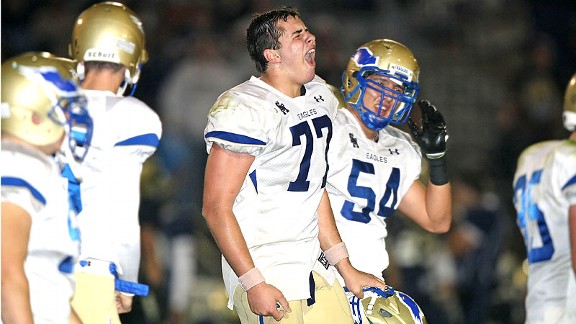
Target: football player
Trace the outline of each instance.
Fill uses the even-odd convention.
[[[129,95],[123,96],[128,91],[133,92],[140,77],[141,67],[148,59],[145,44],[145,36],[141,20],[134,12],[124,5],[116,2],[102,2],[89,7],[78,16],[74,24],[69,49],[71,58],[77,62],[76,69],[82,88],[88,99],[88,109],[94,121],[94,131],[91,148],[82,163],[69,163],[67,175],[71,185],[76,189],[74,199],[78,212],[78,222],[82,235],[81,255],[75,269],[77,284],[72,304],[84,323],[120,323],[118,314],[130,311],[134,294],[147,295],[147,286],[137,283],[140,259],[140,230],[138,216],[140,197],[140,179],[143,163],[156,151],[161,135],[161,122],[157,114],[143,102]]]
[[[517,224],[524,238],[527,253],[528,269],[527,295],[525,301],[526,323],[576,323],[576,283],[575,279],[576,269],[576,74],[574,74],[567,87],[565,94],[563,118],[565,127],[570,133],[568,139],[546,141],[534,144],[523,151],[519,158],[514,178],[514,205],[517,212]]]
[[[389,257],[386,248],[387,227],[386,222],[397,210],[431,233],[443,233],[448,230],[452,220],[451,203],[451,191],[445,159],[447,134],[445,121],[440,112],[428,101],[418,101],[422,117],[421,128],[409,118],[413,106],[417,101],[420,85],[418,81],[419,65],[412,52],[404,45],[390,39],[375,39],[359,47],[351,58],[344,73],[341,91],[335,93],[343,106],[338,112],[335,121],[333,138],[328,153],[329,168],[327,189],[339,232],[348,249],[352,266],[379,277],[389,264]],[[426,186],[420,181],[422,154],[428,162],[431,177]],[[408,121],[414,140],[407,133],[391,125],[401,125]],[[325,260],[320,259],[321,270],[331,281],[330,270]],[[366,318],[355,317],[357,323],[366,323]],[[350,303],[353,296],[349,294]]]
[[[1,299],[3,323],[68,323],[72,314],[70,304],[74,289],[73,266],[79,252],[79,237],[75,219],[76,215],[70,207],[66,180],[60,176],[61,169],[52,156],[65,144],[70,145],[69,151],[75,154],[78,141],[83,145],[82,151],[86,152],[91,131],[91,120],[85,108],[86,98],[80,94],[69,70],[71,62],[44,52],[28,52],[8,59],[2,65],[1,103],[2,155],[1,182],[1,264],[2,292]],[[86,135],[82,139],[80,133]]]
[[[242,323],[271,323],[277,321],[284,323],[350,323],[351,317],[345,294],[339,283],[329,284],[311,271],[322,247],[325,251],[329,262],[336,267],[344,277],[349,289],[362,297],[362,286],[385,287],[383,280],[354,269],[350,264],[346,250],[337,231],[325,188],[327,167],[326,154],[333,130],[332,121],[337,109],[336,100],[324,81],[315,74],[315,37],[307,28],[297,11],[292,8],[282,8],[255,16],[247,30],[248,51],[260,74],[223,93],[210,110],[205,135],[209,154],[205,174],[203,215],[223,255],[223,275],[229,298],[229,307],[237,312]]]

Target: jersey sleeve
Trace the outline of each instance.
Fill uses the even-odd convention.
[[[262,119],[257,110],[257,104],[250,101],[246,98],[242,98],[240,94],[230,91],[221,95],[213,106],[209,113],[207,125],[204,133],[208,154],[212,145],[216,143],[225,149],[238,153],[245,153],[253,155],[257,155],[267,143],[267,139],[265,130],[262,124]]]
[[[128,155],[140,163],[144,163],[156,150],[159,144],[162,133],[162,124],[157,114],[149,107],[138,99],[131,97],[125,97],[116,104],[114,118],[115,129],[110,130],[116,132],[116,141],[114,144],[115,149],[123,150]]]
[[[3,154],[3,159],[1,183],[1,196],[2,202],[8,202],[16,205],[22,208],[30,215],[35,215],[47,204],[45,193],[41,193],[41,189],[36,182],[38,179],[42,179],[46,177],[42,172],[47,168],[37,163],[32,163],[28,160],[15,160],[11,158],[6,158]]]

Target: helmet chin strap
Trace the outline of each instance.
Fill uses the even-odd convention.
[[[119,96],[123,96],[125,93],[128,86],[131,82],[131,79],[130,72],[126,67],[125,72],[125,74],[124,79],[118,89],[116,93]]]
[[[126,68],[125,73],[125,77],[123,82],[118,90],[117,94],[121,96],[123,95],[130,96],[134,96],[137,86],[140,73],[143,64],[141,62],[138,66],[138,68],[135,72],[133,78],[130,74],[130,72],[128,68]],[[126,90],[130,85],[130,90],[129,94],[126,94]]]

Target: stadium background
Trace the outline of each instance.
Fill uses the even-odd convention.
[[[147,162],[143,184],[142,224],[158,253],[155,260],[160,268],[142,266],[142,281],[153,283],[153,296],[141,300],[145,317],[131,322],[176,322],[176,316],[169,320],[168,304],[181,310],[184,323],[236,323],[234,315],[226,309],[218,252],[200,214],[204,162],[206,157],[202,135],[208,109],[222,91],[248,78],[255,70],[246,52],[243,34],[252,13],[287,4],[297,6],[309,28],[317,37],[317,73],[332,84],[339,85],[341,73],[356,47],[375,38],[390,38],[405,44],[415,53],[421,68],[421,98],[429,99],[445,114],[450,136],[447,155],[455,192],[455,219],[453,229],[448,235],[430,236],[398,216],[390,220],[389,248],[394,262],[385,275],[389,283],[410,294],[420,303],[431,323],[462,323],[467,314],[478,312],[486,317],[478,323],[519,323],[523,322],[524,266],[525,251],[515,221],[512,199],[512,176],[518,153],[529,144],[543,139],[564,137],[568,134],[560,127],[564,86],[576,69],[576,2],[568,0],[381,0],[276,1],[272,0],[121,0],[142,17],[150,60],[144,67],[141,81],[135,94],[159,113],[164,123],[163,141],[153,159]],[[96,1],[36,0],[4,0],[1,4],[1,60],[25,51],[40,50],[66,57],[74,17]],[[472,283],[484,291],[470,297]],[[149,266],[148,253],[145,249],[142,263]],[[175,301],[168,299],[171,291]]]

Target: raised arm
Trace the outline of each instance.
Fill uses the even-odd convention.
[[[452,219],[452,198],[451,187],[449,183],[438,186],[430,183],[425,188],[419,181],[415,181],[400,203],[398,210],[411,219],[424,229],[432,233],[444,233],[448,231],[450,227]]]
[[[421,128],[409,118],[408,123],[412,136],[423,152],[429,165],[430,180],[425,188],[419,181],[415,181],[399,206],[399,210],[412,219],[422,227],[427,230],[434,233],[443,233],[449,230],[452,218],[452,194],[447,169],[445,153],[448,137],[446,123],[442,114],[429,101],[423,100],[418,102],[422,117]]]

